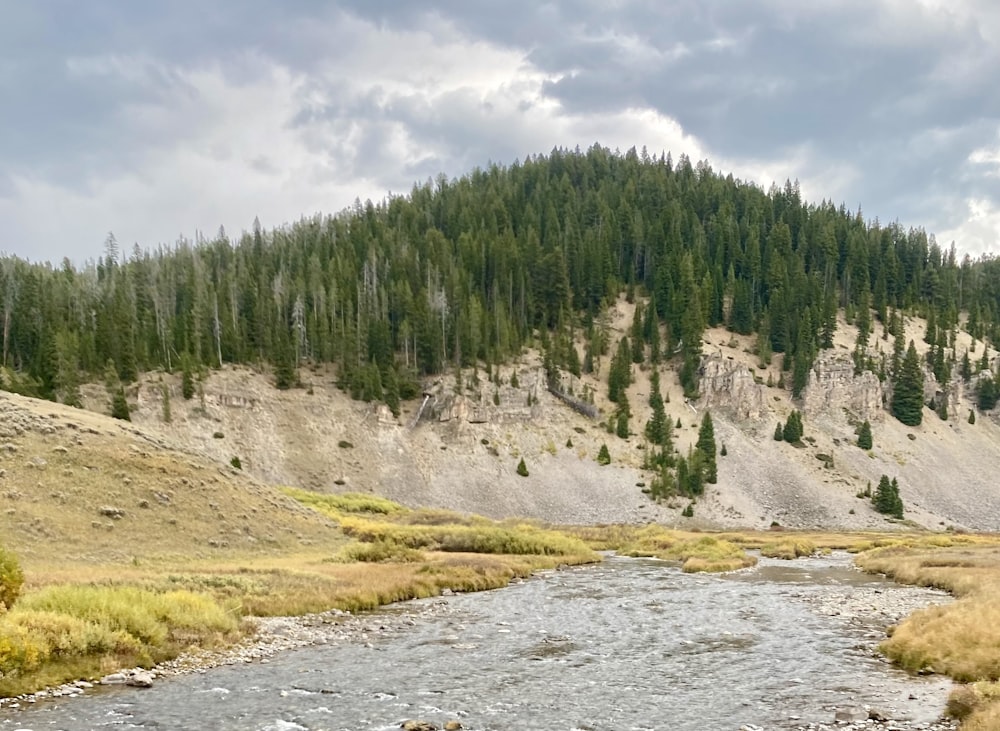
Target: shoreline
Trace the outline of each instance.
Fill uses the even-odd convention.
[[[149,684],[129,682],[134,677],[145,676],[151,683],[172,677],[195,673],[203,674],[224,666],[267,664],[280,653],[307,647],[355,644],[371,645],[377,639],[401,635],[420,622],[442,616],[450,612],[449,591],[438,597],[405,601],[358,614],[336,609],[300,616],[249,617],[244,620],[253,624],[253,632],[231,646],[181,654],[150,669],[124,669],[93,682],[77,681],[12,698],[0,698],[0,710],[15,711],[54,699],[78,697],[93,689],[136,684],[136,692]],[[791,600],[805,603],[818,614],[838,618],[853,629],[863,631],[867,652],[892,666],[877,650],[878,641],[885,638],[885,630],[915,611],[928,606],[953,601],[951,595],[943,591],[895,583],[885,586],[824,586],[822,593],[794,592]],[[840,710],[829,723],[811,723],[793,727],[797,731],[956,731],[960,723],[950,718],[939,718],[930,723],[913,723],[896,715],[896,709],[889,706],[879,709],[863,707]],[[767,727],[747,724],[738,731],[768,731]],[[540,572],[534,577],[544,577],[547,572]],[[526,580],[514,579],[511,584]],[[952,682],[942,675],[942,681]]]

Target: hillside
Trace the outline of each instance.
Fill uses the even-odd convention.
[[[55,572],[60,566],[139,563],[153,560],[206,559],[267,554],[279,550],[331,545],[336,539],[328,521],[281,494],[272,487],[195,452],[178,450],[160,433],[86,411],[0,392],[0,532],[4,545],[14,548],[27,566],[45,565]]]
[[[972,403],[960,380],[951,389],[951,417],[945,422],[927,408],[921,427],[905,427],[881,407],[881,386],[871,373],[854,376],[849,355],[854,329],[841,318],[835,348],[819,357],[801,401],[792,401],[789,390],[765,384],[779,381],[778,360],[760,371],[749,339],[718,328],[705,332],[701,399],[686,404],[673,371],[661,365],[667,414],[682,427],[674,430],[674,446],[683,454],[694,442],[703,409],[713,412],[717,442],[726,446],[727,456],[719,458],[719,481],[697,502],[693,519],[679,516],[686,498],[656,504],[641,492],[654,475],[642,469],[644,440],[636,435],[625,441],[607,432],[603,423],[578,414],[547,392],[539,353],[529,349],[515,363],[499,368],[499,388],[481,371],[464,371],[462,395],[456,395],[453,375],[425,382],[427,397],[406,402],[398,419],[382,404],[351,400],[336,387],[334,374],[325,368],[303,369],[304,388],[278,391],[269,375],[236,366],[210,372],[191,401],[182,399],[179,375],[147,374],[130,391],[134,425],[106,421],[102,431],[127,437],[130,463],[111,473],[117,483],[143,462],[134,452],[167,445],[214,461],[214,466],[193,468],[195,457],[169,457],[192,472],[190,479],[229,485],[248,473],[263,483],[297,485],[324,492],[371,491],[409,504],[449,508],[496,517],[526,516],[557,523],[656,521],[692,527],[754,527],[893,528],[856,494],[884,474],[898,478],[908,521],[930,529],[1000,530],[1000,488],[992,477],[1000,466],[1000,425],[988,414],[979,414],[975,425],[966,422]],[[648,417],[649,364],[633,367],[631,432],[638,434]],[[804,410],[806,438],[803,449],[772,439],[775,423],[785,420],[793,407]],[[594,374],[577,380],[574,390],[593,389],[597,406],[608,415],[605,357]],[[621,299],[611,311],[610,326],[615,338],[626,331],[633,307]],[[874,448],[868,453],[855,446],[855,426],[866,417],[873,424]],[[47,403],[18,399],[38,412],[93,419],[99,418]],[[103,387],[85,389],[87,405],[96,410],[108,409]],[[238,495],[264,502],[275,499],[254,481]],[[922,347],[923,321],[910,319],[905,336]],[[243,530],[228,504],[216,512],[227,517],[229,531]],[[608,445],[613,462],[603,468],[594,460],[602,443]],[[171,422],[163,420],[163,384],[169,389]],[[968,334],[958,333],[957,349],[972,346]],[[522,456],[530,473],[525,478],[515,472]],[[134,485],[126,493],[133,502],[141,496]],[[57,447],[54,436],[37,453]],[[217,514],[204,499],[205,518]],[[237,456],[243,473],[227,466]],[[877,336],[872,349],[888,346]],[[832,456],[830,467],[818,455]],[[30,453],[17,452],[24,464]]]

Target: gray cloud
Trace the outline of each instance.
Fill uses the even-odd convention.
[[[151,247],[193,227],[245,227],[255,214],[277,223],[320,208],[336,210],[358,197],[408,190],[412,182],[549,150],[556,145],[642,146],[710,156],[713,167],[768,184],[768,176],[802,178],[807,194],[862,206],[865,214],[944,231],[972,250],[998,246],[1000,214],[981,201],[997,200],[997,165],[974,161],[975,152],[997,148],[1000,102],[992,81],[1000,74],[1000,15],[987,0],[966,0],[937,9],[929,2],[851,0],[837,3],[763,2],[571,2],[480,4],[449,0],[346,0],[332,7],[307,0],[252,0],[234,7],[186,0],[165,6],[96,0],[88,3],[8,4],[0,37],[0,211],[14,220],[0,249],[55,258],[75,251],[96,253],[108,228]],[[43,224],[27,219],[47,201],[81,220]]]

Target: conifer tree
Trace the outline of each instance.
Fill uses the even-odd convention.
[[[529,475],[528,469],[525,462],[523,456],[519,462],[517,466],[516,471],[519,476],[526,477]]]
[[[631,379],[630,370],[631,356],[628,338],[622,337],[615,355],[612,359],[608,377],[608,399],[614,403],[618,403],[623,397]]]
[[[599,450],[596,460],[599,465],[604,466],[610,464],[611,459],[610,453],[606,444],[602,444]]]
[[[803,426],[800,412],[794,409],[790,414],[784,427],[782,435],[784,441],[794,444],[801,441],[803,434]]]
[[[182,374],[181,385],[182,397],[186,400],[190,400],[195,395],[195,385],[193,373],[193,367],[191,362],[191,358],[186,352],[181,355],[181,366]]]
[[[776,426],[773,438],[776,441],[784,441],[784,429],[782,423],[779,421]]]
[[[980,376],[976,391],[978,408],[982,411],[988,411],[992,410],[1000,399],[1000,390],[995,379],[990,375]]]
[[[901,519],[904,511],[903,503],[899,493],[898,482],[894,477],[891,482],[887,475],[882,475],[877,488],[872,498],[873,505],[878,512]]]
[[[870,422],[866,419],[859,429],[857,443],[860,448],[864,450],[870,450],[873,446],[873,437]]]
[[[701,454],[702,458],[701,462],[705,481],[713,485],[717,482],[716,444],[714,436],[714,427],[709,411],[706,411],[702,419],[696,444],[696,448]]]
[[[922,421],[923,397],[923,375],[914,345],[911,340],[899,369],[899,374],[894,386],[891,408],[893,416],[903,423],[909,426],[919,426]]]

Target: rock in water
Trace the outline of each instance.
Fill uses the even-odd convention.
[[[141,688],[150,688],[153,684],[153,675],[146,671],[139,671],[130,675],[126,681],[126,685]]]
[[[436,726],[434,724],[427,721],[415,720],[406,720],[399,727],[405,731],[438,731]]]

